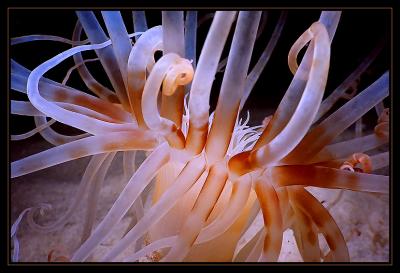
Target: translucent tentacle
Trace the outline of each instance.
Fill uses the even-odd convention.
[[[312,129],[289,155],[284,158],[283,162],[289,162],[294,159],[299,160],[306,160],[313,156],[329,143],[337,136],[382,100],[389,95],[389,72],[385,72],[383,75],[367,88],[332,114],[317,126]]]
[[[263,250],[263,243],[265,240],[266,235],[268,231],[266,231],[264,227],[263,227],[260,232],[255,236],[258,237],[256,242],[249,254],[246,258],[245,262],[259,262],[259,259]]]
[[[263,132],[255,146],[256,150],[269,142],[280,133],[289,121],[296,109],[307,82],[305,80],[312,64],[312,57],[314,49],[314,45],[312,42],[306,51],[298,69],[300,72],[296,73],[278,107],[275,112],[271,121]],[[336,11],[328,12],[322,11],[319,22],[326,23],[325,27],[329,27],[327,30],[329,36],[329,40],[332,41],[337,25],[339,21],[341,12]]]
[[[230,142],[237,117],[239,104],[243,94],[245,85],[246,78],[248,71],[255,41],[257,30],[261,16],[261,11],[240,11],[229,54],[227,66],[222,83],[217,105],[205,149],[207,154],[207,160],[211,164],[222,159],[226,153]]]
[[[118,125],[96,120],[92,118],[87,117],[80,114],[68,111],[65,110],[48,101],[39,94],[39,81],[43,74],[53,67],[60,63],[62,61],[76,53],[86,50],[101,48],[111,43],[108,41],[98,45],[87,45],[75,47],[64,52],[43,63],[34,69],[29,76],[27,84],[28,97],[33,105],[39,110],[49,116],[63,123],[68,124],[93,134],[113,131],[113,129],[118,131],[125,130],[130,130],[131,126],[122,124]]]
[[[184,25],[184,11],[162,11],[162,16],[163,38],[164,49],[163,54],[174,53],[178,54],[182,59],[185,55]],[[175,92],[169,96],[163,93],[161,101],[161,115],[166,118],[172,121],[179,127],[181,127],[183,110],[184,90],[184,86],[178,86]]]
[[[68,161],[75,159],[106,152],[129,150],[134,150],[138,149],[147,150],[154,148],[158,143],[153,134],[149,132],[137,131],[131,132],[111,133],[98,136],[92,136],[52,148],[16,161],[11,163],[11,177],[13,178],[46,168]]]
[[[387,176],[361,173],[351,172],[326,167],[309,165],[292,165],[290,166],[285,166],[275,167],[271,169],[271,175],[273,180],[277,185],[282,186],[299,185],[320,187],[327,188],[340,188],[359,191],[387,193],[389,192],[389,177]]]
[[[237,261],[244,261],[247,257],[252,248],[257,241],[260,234],[263,229],[263,225],[262,214],[261,210],[259,209],[258,213],[249,226],[243,234],[238,242],[237,248],[235,250],[232,260]],[[253,228],[248,228],[251,226]]]
[[[342,96],[349,87],[353,84],[356,79],[358,79],[377,57],[383,48],[384,44],[383,39],[364,60],[356,69],[356,70],[349,75],[327,98],[323,100],[318,111],[318,113],[314,121],[317,121],[330,110],[333,106]]]
[[[36,127],[35,129],[29,131],[29,132],[22,134],[15,135],[11,135],[10,137],[12,141],[16,141],[26,139],[32,136],[46,128],[55,123],[55,119],[54,121],[53,119],[41,125]]]
[[[78,207],[81,203],[85,195],[88,191],[91,184],[93,184],[96,173],[98,172],[101,165],[105,159],[107,155],[101,154],[102,155],[97,155],[92,158],[89,163],[82,178],[72,202],[71,203],[64,215],[63,215],[58,219],[54,222],[50,224],[44,225],[37,224],[34,220],[34,215],[36,212],[36,210],[32,210],[28,213],[27,217],[28,223],[32,229],[39,231],[46,232],[50,232],[56,230],[60,228],[67,223],[67,222],[76,211]]]
[[[178,201],[179,197],[183,196],[202,175],[205,169],[205,159],[203,155],[199,155],[191,160],[180,173],[175,182],[161,197],[157,203],[146,212],[146,213],[132,229],[102,258],[102,261],[114,260],[117,256],[129,246],[129,244],[134,242],[147,231],[150,226],[157,223]]]
[[[30,212],[31,210],[36,208],[37,207],[32,207],[24,210],[20,213],[17,219],[13,224],[11,227],[10,236],[13,241],[13,249],[12,258],[11,258],[13,262],[18,262],[19,260],[19,256],[20,246],[19,241],[17,235],[18,229],[20,224],[22,220],[24,215]]]
[[[147,31],[140,37],[131,50],[128,60],[127,74],[128,78],[128,95],[131,107],[131,111],[135,114],[139,127],[145,127],[144,119],[143,119],[141,102],[142,100],[142,94],[146,80],[146,70],[151,70],[154,62],[154,53],[158,50],[162,50],[163,46],[162,39],[162,26],[156,26]]]
[[[220,57],[236,13],[237,12],[217,11],[209,31],[197,64],[197,69],[193,79],[189,101],[190,118],[188,134],[185,149],[193,154],[197,154],[201,152],[206,141],[208,129],[209,107],[209,101],[212,83],[213,83],[217,67],[218,61]]]
[[[372,156],[370,157],[372,164],[373,170],[377,170],[387,166],[389,166],[390,161],[389,156],[389,152],[384,152]]]
[[[311,218],[300,209],[295,206],[293,206],[295,214],[295,220],[292,227],[297,245],[304,262],[319,262],[321,261],[318,235],[318,231]]]
[[[120,101],[126,110],[130,109],[129,108],[129,103],[127,95],[125,89],[124,82],[121,73],[119,69],[117,60],[111,47],[105,47],[103,48],[97,48],[96,51],[97,56],[99,57],[105,71]],[[108,39],[96,18],[95,14],[91,11],[75,11],[88,37],[92,44],[97,44],[102,43],[108,40]]]
[[[287,17],[287,12],[283,11],[268,43],[260,57],[258,61],[255,65],[251,71],[247,76],[245,85],[243,95],[240,101],[239,109],[242,109],[252,90],[255,84],[259,78],[264,68],[268,62],[278,41],[280,36]]]
[[[193,61],[192,64],[195,69],[196,67],[196,50],[197,32],[196,34],[197,26],[197,11],[192,11],[190,10],[186,12],[185,25],[185,58]]]
[[[164,143],[152,152],[152,153],[137,170],[123,190],[105,217],[95,229],[91,235],[78,249],[74,254],[71,259],[72,262],[84,261],[92,252],[96,246],[106,239],[112,230],[116,223],[118,223],[130,208],[136,199],[155,176],[160,168],[168,162],[169,158],[170,150],[167,144]]]
[[[332,261],[339,262],[349,262],[349,254],[347,246],[343,236],[339,228],[334,220],[327,210],[323,207],[319,201],[304,189],[300,187],[296,187],[289,190],[289,194],[291,201],[294,205],[299,207],[302,211],[310,217],[324,236],[329,246],[331,255]]]
[[[251,187],[251,175],[245,175],[233,183],[232,191],[229,202],[226,207],[221,213],[223,214],[215,220],[201,231],[195,243],[198,244],[206,242],[211,240],[219,236],[229,229],[235,221],[240,215],[241,212],[245,205],[250,193]]]
[[[27,36],[23,36],[12,38],[11,39],[10,44],[11,46],[28,42],[39,41],[53,41],[65,43],[70,44],[73,46],[82,45],[89,43],[89,39],[84,40],[82,41],[70,40],[62,37],[51,35],[25,35]]]
[[[182,228],[176,243],[162,260],[163,261],[182,261],[189,252],[203,226],[205,225],[206,221],[217,201],[227,180],[228,176],[223,166],[224,162],[220,162],[212,166],[205,182],[193,208],[182,226]]]
[[[230,170],[239,175],[243,174],[246,170],[268,165],[278,161],[292,150],[300,142],[307,132],[316,114],[324,92],[329,67],[330,55],[330,43],[328,34],[326,28],[320,23],[316,21],[303,35],[312,37],[312,44],[314,48],[312,59],[312,63],[305,88],[297,107],[286,126],[270,142],[259,148],[253,149],[252,153],[248,153],[249,160],[241,160],[242,157],[247,155],[240,154],[232,158],[229,162]],[[303,74],[303,71],[298,70],[295,75]],[[299,40],[304,39],[301,36]],[[273,123],[274,119],[269,124]]]
[[[38,110],[29,102],[25,101],[21,101],[11,100],[11,114],[29,116],[45,116],[45,114],[44,114]]]
[[[132,11],[132,15],[134,30],[134,32],[143,32],[147,31],[148,28],[146,20],[145,11]],[[136,40],[137,42],[137,39]]]
[[[86,86],[95,94],[99,97],[103,99],[112,103],[120,103],[118,98],[114,91],[112,91],[108,88],[97,81],[90,72],[85,64],[81,53],[76,53],[73,57],[75,64],[83,64],[77,67],[78,72]],[[82,31],[82,26],[79,20],[78,20],[73,31],[72,40],[79,42]]]
[[[39,134],[48,142],[55,146],[56,146],[67,143],[84,138],[90,136],[90,134],[86,133],[81,134],[72,136],[68,135],[61,134],[53,130],[51,127],[48,126],[39,131]],[[46,117],[38,116],[39,117],[34,117],[34,120],[37,127],[44,126],[47,122],[47,121]]]
[[[262,253],[259,259],[260,262],[276,262],[278,259],[281,250],[283,234],[283,224],[280,205],[278,196],[275,190],[271,184],[267,177],[263,176],[255,182],[255,189],[260,205],[262,211],[265,229],[267,232],[265,236],[263,248]]]
[[[128,61],[129,55],[132,47],[130,38],[129,38],[121,13],[118,11],[101,11],[102,15],[108,31],[110,37],[112,41],[112,45],[113,49],[119,68],[124,84],[126,90],[127,88],[127,69],[126,65]],[[127,100],[127,95],[125,95],[125,96]]]
[[[65,102],[79,105],[96,111],[120,121],[131,122],[135,122],[125,111],[111,103],[102,100],[83,92],[48,79],[41,76],[39,83],[40,94],[42,94],[44,98],[50,101]],[[11,65],[12,78],[11,87],[12,88],[24,93],[27,93],[27,86],[28,78],[31,73],[31,71],[12,60]]]
[[[82,232],[81,243],[87,240],[91,233],[96,216],[96,211],[102,184],[108,171],[111,164],[117,152],[112,152],[114,153],[105,154],[105,159],[101,164],[97,172],[92,178],[94,181],[90,183],[88,191],[89,192],[87,202],[88,205],[86,209],[86,213],[84,219],[85,219]]]
[[[334,159],[340,158],[344,158],[354,153],[359,152],[365,152],[376,148],[384,144],[388,143],[388,139],[382,138],[375,134],[371,134],[366,136],[360,137],[345,141],[329,145],[324,148],[311,159],[306,162],[308,163],[312,163],[328,161]],[[299,159],[298,161],[291,161],[291,164],[302,163]]]
[[[142,105],[143,117],[146,124],[151,130],[159,131],[161,135],[165,136],[170,145],[176,148],[180,149],[184,148],[185,140],[182,132],[178,129],[179,125],[168,119],[161,117],[158,108],[157,100],[159,91],[162,83],[163,94],[169,95],[174,93],[178,85],[183,85],[189,82],[193,76],[193,69],[190,63],[186,60],[173,53],[166,54],[156,64],[152,70],[143,90],[142,101]]]

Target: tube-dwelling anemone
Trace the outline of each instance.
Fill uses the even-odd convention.
[[[217,261],[276,262],[281,252],[284,231],[292,229],[302,259],[306,262],[346,262],[350,260],[347,245],[341,231],[327,208],[308,190],[308,186],[385,194],[389,194],[389,177],[373,172],[389,165],[389,152],[375,149],[385,147],[389,140],[389,110],[383,101],[389,94],[389,70],[378,76],[361,90],[357,85],[360,78],[381,51],[383,43],[378,44],[351,74],[335,89],[324,97],[332,59],[332,43],[342,15],[341,11],[324,11],[293,41],[286,60],[292,79],[276,110],[259,125],[251,127],[239,117],[245,103],[284,31],[288,12],[282,12],[261,55],[254,56],[256,41],[265,28],[266,11],[219,11],[199,17],[196,11],[162,11],[162,25],[148,26],[144,11],[133,11],[134,33],[130,35],[119,11],[102,11],[97,15],[91,11],[76,11],[78,19],[70,39],[47,35],[30,35],[11,39],[11,45],[48,39],[73,46],[30,70],[11,59],[11,90],[26,94],[28,100],[11,100],[11,114],[34,117],[36,128],[24,134],[11,136],[11,140],[17,141],[39,134],[54,147],[12,162],[11,179],[69,161],[91,156],[69,209],[48,225],[38,223],[38,213],[50,208],[49,204],[38,204],[21,212],[11,229],[14,262],[18,260],[19,242],[16,234],[23,218],[34,231],[50,232],[63,228],[80,206],[86,206],[80,245],[69,253],[58,255],[49,250],[49,261],[76,262],[92,261],[94,251],[115,231],[115,227],[128,215],[135,215],[126,231],[95,261],[106,262],[118,261],[133,262],[147,258],[152,261],[172,262],[191,261]],[[103,182],[118,151],[122,153],[125,185],[112,206],[97,225],[95,220]],[[69,58],[75,63],[61,83],[43,76]],[[111,83],[109,88],[99,82],[89,68],[89,62],[99,61]],[[377,113],[373,132],[362,135],[362,117],[374,107]],[[68,86],[68,78],[75,69],[90,93]],[[204,42],[199,48],[196,33],[203,20],[212,20]],[[51,127],[55,121],[80,130],[78,135],[64,135]],[[356,123],[356,137],[341,141],[340,134]],[[214,112],[210,112],[210,93],[218,87],[218,98]],[[146,151],[146,158],[137,169],[135,165],[136,151]],[[86,51],[95,51],[97,57],[92,59],[83,58]],[[222,83],[216,87],[216,73],[223,73]],[[320,249],[321,233],[329,250]],[[338,99],[348,99],[341,107],[336,107]],[[261,218],[264,225],[254,225]]]

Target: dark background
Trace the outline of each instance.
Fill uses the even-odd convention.
[[[378,43],[381,39],[385,39],[385,46],[378,58],[361,78],[359,90],[362,90],[374,81],[384,72],[390,68],[391,24],[391,11],[387,9],[344,9],[341,18],[331,49],[331,64],[325,96],[335,89],[364,59]],[[318,20],[321,10],[317,9],[289,9],[285,25],[282,34],[272,55],[259,80],[251,94],[244,108],[243,116],[247,110],[251,111],[251,125],[259,124],[266,115],[272,114],[290,83],[292,76],[287,65],[287,55],[293,43],[313,22]],[[11,9],[9,13],[9,32],[10,38],[30,34],[47,34],[60,36],[70,39],[77,19],[75,12],[71,9]],[[71,47],[58,42],[44,41],[38,41],[12,46],[10,50],[10,56],[18,62],[31,70],[44,61]],[[250,67],[254,65],[267,43],[279,17],[281,9],[268,10],[268,16],[265,30],[257,42]],[[10,121],[10,134],[16,134],[23,133],[34,128],[33,118],[17,116],[11,116]],[[66,72],[74,64],[71,57],[54,69],[46,73],[46,77],[61,82]],[[110,87],[107,77],[100,67],[99,62],[86,64],[98,81]],[[199,28],[197,40],[197,57],[198,57],[209,27],[212,21],[210,19]],[[146,14],[149,27],[161,24],[161,10],[147,10]],[[211,110],[215,108],[219,87],[224,73],[217,73],[211,97]],[[81,90],[87,90],[79,78],[78,74],[75,70],[72,74],[68,84]],[[133,32],[131,10],[121,10],[129,34]],[[376,120],[376,115],[373,110],[363,119],[368,123],[374,124]],[[26,100],[26,95],[10,92],[10,99]],[[84,58],[95,58],[94,52],[83,52]],[[100,23],[104,26],[100,11],[96,10],[96,14]],[[199,18],[212,10],[200,10],[198,16]],[[57,130],[65,131],[65,126],[53,127]],[[229,48],[225,47],[223,58],[227,55]],[[384,104],[389,105],[388,98]],[[337,105],[343,104],[344,100]]]

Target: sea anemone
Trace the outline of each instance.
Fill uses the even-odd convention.
[[[28,100],[11,100],[11,113],[15,115],[34,116],[35,128],[27,133],[10,136],[14,142],[39,134],[54,147],[11,162],[11,179],[83,157],[91,157],[67,211],[49,224],[39,224],[37,214],[51,210],[51,205],[42,203],[22,211],[12,227],[13,261],[18,261],[19,249],[18,228],[25,215],[29,227],[40,232],[51,232],[63,228],[81,206],[86,206],[80,244],[74,249],[55,255],[56,249],[48,250],[48,260],[61,262],[112,261],[134,262],[143,260],[169,262],[193,261],[200,262],[221,261],[276,262],[281,252],[284,231],[292,229],[303,262],[348,262],[350,257],[344,236],[327,208],[312,194],[311,187],[389,194],[389,177],[373,172],[389,165],[389,153],[386,149],[389,138],[389,110],[383,101],[389,94],[389,70],[377,76],[363,88],[359,88],[360,78],[381,51],[384,43],[379,43],[352,74],[324,99],[332,57],[331,45],[341,17],[341,11],[323,11],[313,24],[304,26],[303,33],[293,42],[285,61],[293,77],[276,110],[257,126],[249,126],[249,113],[246,119],[240,118],[241,111],[279,40],[288,14],[284,10],[280,15],[269,41],[259,57],[253,54],[256,41],[265,28],[266,11],[219,11],[205,14],[198,20],[196,11],[162,11],[162,24],[148,28],[144,11],[132,11],[135,32],[129,35],[120,11],[101,11],[102,23],[93,11],[76,11],[78,19],[71,40],[51,35],[30,35],[11,39],[11,45],[44,40],[66,43],[73,46],[43,62],[31,71],[11,59],[11,89],[26,94]],[[96,223],[96,212],[101,200],[103,182],[118,151],[123,153],[124,187],[106,214]],[[94,251],[115,232],[115,228],[126,217],[133,218],[127,228],[100,257],[93,258]],[[61,83],[44,77],[45,73],[72,57],[75,63]],[[373,132],[363,135],[361,118],[374,107],[377,114]],[[98,61],[102,66],[112,86],[103,85],[89,69],[89,63]],[[197,30],[204,20],[212,21],[197,59]],[[74,70],[78,72],[88,91],[82,91],[68,85],[67,81]],[[57,122],[79,130],[77,134],[67,136],[50,127]],[[352,124],[356,124],[356,136],[348,139],[339,138]],[[217,89],[218,100],[214,111],[210,111],[211,89]],[[136,170],[136,151],[145,151],[145,159]],[[85,51],[96,51],[96,58],[83,58]],[[221,84],[216,80],[217,74],[224,74]],[[337,108],[337,102],[344,98],[346,102]],[[326,243],[327,249],[321,249],[321,240]],[[87,35],[87,40],[80,40],[83,33]],[[254,58],[260,59],[250,68]],[[261,218],[264,224],[256,225]]]

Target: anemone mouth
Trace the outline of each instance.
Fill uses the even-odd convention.
[[[387,195],[390,191],[389,177],[375,171],[390,165],[388,152],[390,112],[388,108],[389,72],[382,69],[366,81],[361,77],[382,51],[383,42],[378,43],[353,72],[335,89],[330,86],[328,79],[334,59],[330,53],[336,30],[341,28],[342,11],[324,11],[301,29],[286,51],[285,68],[293,74],[282,99],[271,116],[264,117],[255,125],[250,125],[250,111],[243,115],[247,100],[285,29],[285,22],[291,13],[283,12],[274,14],[275,28],[265,29],[266,11],[218,11],[212,16],[205,14],[203,20],[211,19],[201,44],[201,52],[196,54],[196,33],[201,21],[195,11],[163,11],[161,25],[147,27],[145,12],[133,11],[134,33],[130,35],[119,11],[78,11],[72,40],[50,35],[23,36],[12,40],[13,45],[34,41],[47,40],[70,44],[72,47],[50,57],[30,71],[15,61],[11,61],[11,88],[27,95],[28,101],[11,100],[11,113],[35,118],[35,129],[23,134],[12,135],[12,140],[23,140],[39,134],[54,147],[11,162],[11,175],[15,182],[22,176],[60,164],[91,156],[80,176],[80,183],[66,209],[60,213],[37,202],[21,212],[11,229],[13,244],[13,261],[18,261],[20,246],[17,232],[25,218],[30,229],[43,232],[67,231],[68,223],[79,215],[80,233],[78,240],[66,250],[54,245],[48,253],[48,261],[81,262],[92,260],[103,262],[114,261],[168,261],[220,261],[273,262],[281,260],[287,231],[292,231],[300,259],[307,262],[347,262],[351,258],[346,237],[341,230],[346,223],[337,224],[333,212],[338,203],[343,203],[343,192],[355,191]],[[59,82],[49,79],[51,70],[71,58],[75,62]],[[122,170],[115,185],[104,184],[110,173],[110,167],[121,152]],[[75,69],[89,92],[84,92],[69,85]],[[325,206],[320,201],[325,189],[339,189],[339,194]],[[91,67],[94,62],[100,64],[109,83],[101,84]],[[53,130],[57,122],[79,130],[73,136]],[[366,113],[377,112],[372,128],[364,128]],[[269,40],[259,53],[256,46],[265,31]],[[348,139],[339,137],[355,123],[355,136]],[[52,221],[38,221],[45,210],[56,214]],[[216,103],[209,102],[214,89],[218,89]],[[137,165],[139,151],[145,151],[143,161]],[[100,205],[113,195],[106,208]],[[97,56],[86,56],[86,51],[94,51]],[[334,90],[324,98],[326,89]],[[221,71],[223,76],[221,81],[216,80]],[[89,38],[81,41],[83,32]]]

